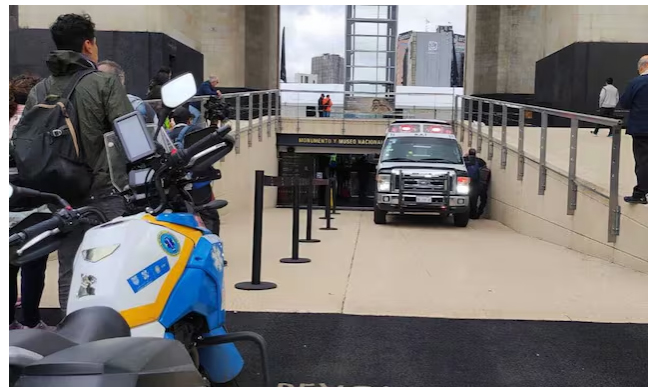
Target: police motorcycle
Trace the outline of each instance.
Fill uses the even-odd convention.
[[[55,195],[13,186],[11,200],[41,199],[62,208],[48,219],[13,232],[10,236],[10,261],[20,265],[56,250],[62,237],[77,227],[95,225],[86,232],[76,256],[66,316],[54,332],[42,330],[18,330],[10,332],[10,382],[23,386],[236,386],[244,361],[234,343],[240,341],[251,341],[260,347],[263,385],[269,385],[268,363],[264,338],[253,332],[228,333],[225,328],[224,254],[222,241],[205,228],[196,213],[202,209],[217,209],[226,205],[226,201],[218,200],[195,207],[187,189],[191,184],[202,179],[217,179],[201,173],[232,150],[234,141],[228,134],[231,126],[211,127],[208,134],[185,149],[176,149],[167,143],[168,137],[160,127],[151,133],[138,113],[134,112],[114,121],[114,132],[106,134],[106,145],[112,181],[128,199],[133,214],[108,221],[101,212],[92,207],[73,208],[63,199]],[[160,115],[161,123],[172,109],[183,104],[196,93],[194,77],[189,73],[169,81],[162,90],[164,108]],[[135,202],[145,206],[140,212]]]

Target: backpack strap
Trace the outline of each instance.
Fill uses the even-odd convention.
[[[88,69],[86,70],[79,71],[73,75],[73,76],[66,88],[62,94],[62,96],[69,100],[79,82],[86,76],[97,71],[96,69]],[[80,148],[77,134],[76,129],[73,124],[70,116],[67,110],[65,105],[60,101],[56,103],[60,108],[65,119],[66,124],[70,132],[73,141],[77,156],[80,157]]]
[[[79,82],[86,76],[90,74],[99,71],[94,68],[90,68],[76,72],[72,77],[67,86],[62,93],[61,97],[68,99],[70,98]]]

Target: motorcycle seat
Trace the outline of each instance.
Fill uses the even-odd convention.
[[[54,331],[36,329],[12,330],[9,334],[9,346],[21,348],[33,352],[42,356],[46,356],[64,349],[80,344],[111,338],[130,336],[130,328],[121,315],[112,308],[97,306],[81,309],[73,312],[64,318]]]

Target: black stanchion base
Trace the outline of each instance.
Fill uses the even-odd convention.
[[[307,263],[311,262],[311,260],[307,258],[284,258],[279,260],[282,263],[293,263],[298,264],[303,263]]]
[[[317,243],[321,242],[321,240],[315,239],[300,239],[299,242],[302,243]]]
[[[319,219],[324,220],[328,219],[325,217],[320,217]],[[331,221],[332,220],[336,218],[330,217]]]
[[[322,228],[318,229],[320,230],[338,230],[337,228],[329,227],[324,227]]]
[[[270,282],[262,282],[258,284],[254,284],[250,282],[240,282],[235,285],[235,288],[242,290],[264,290],[273,289],[277,287],[278,286],[274,283]]]

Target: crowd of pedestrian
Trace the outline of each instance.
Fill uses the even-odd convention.
[[[126,74],[120,64],[111,60],[100,61],[94,23],[88,15],[67,14],[59,16],[51,26],[50,31],[56,49],[49,54],[46,61],[50,76],[42,79],[30,74],[19,75],[10,80],[9,93],[9,134],[11,145],[18,136],[24,136],[41,116],[45,106],[59,106],[51,98],[58,98],[72,114],[59,116],[67,129],[55,128],[58,136],[69,136],[75,146],[76,163],[86,165],[87,176],[79,176],[80,180],[89,179],[88,188],[71,196],[61,195],[75,207],[89,205],[97,207],[109,220],[125,214],[127,204],[111,182],[103,134],[113,130],[112,121],[133,111],[140,112],[147,123],[158,124],[163,105],[148,103],[136,96],[126,93],[125,86]],[[22,280],[19,300],[17,283],[19,267],[10,264],[10,329],[36,328],[49,329],[40,319],[39,306],[44,286],[46,265],[48,257],[44,256],[20,268]],[[218,87],[219,79],[211,75],[198,89],[197,96],[212,96],[205,106],[206,116],[201,118],[200,108],[190,103],[179,108],[165,118],[164,126],[178,146],[184,147],[187,136],[210,125],[217,125],[228,118],[229,110]],[[65,314],[71,283],[74,258],[86,229],[80,229],[67,234],[57,252],[59,267],[59,306]],[[150,81],[146,96],[148,100],[161,100],[163,87],[172,77],[172,69],[162,66]],[[198,206],[214,199],[211,186],[208,182],[195,184],[190,193]],[[16,159],[13,144],[10,148],[10,181],[20,186],[20,170],[34,160]],[[50,212],[48,206],[10,213],[10,226],[22,226],[29,214]],[[219,234],[219,216],[217,211],[206,211],[199,214],[213,232]],[[16,306],[22,307],[22,321],[18,322],[16,315]]]

